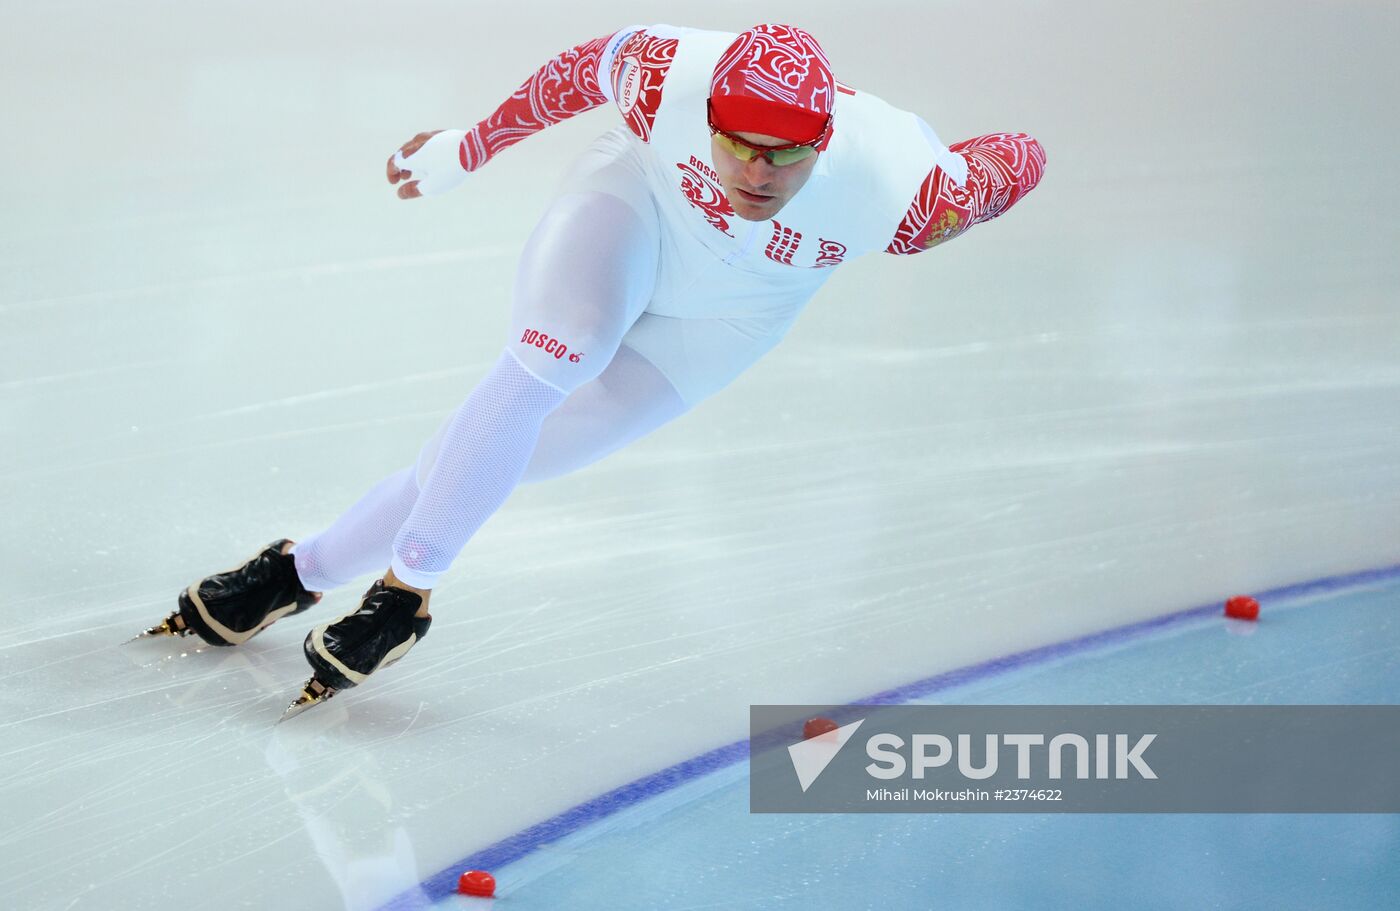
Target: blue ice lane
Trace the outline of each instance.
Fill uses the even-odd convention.
[[[839,815],[757,816],[748,814],[747,763],[738,763],[631,807],[497,870],[500,907],[519,909],[930,909],[1239,908],[1395,908],[1400,891],[1400,816],[1208,815]],[[1394,703],[1400,695],[1400,582],[1267,605],[1257,625],[1203,616],[1162,633],[946,689],[923,701],[967,704]],[[437,908],[485,908],[488,900],[450,896]]]

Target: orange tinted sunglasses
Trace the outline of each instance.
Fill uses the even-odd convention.
[[[807,142],[773,146],[756,146],[731,133],[719,129],[714,123],[711,103],[707,99],[707,120],[711,133],[725,150],[740,160],[746,163],[761,155],[771,164],[779,167],[794,164],[810,157],[825,140],[830,130],[832,118],[829,114],[818,138]]]

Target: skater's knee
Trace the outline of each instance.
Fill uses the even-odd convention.
[[[567,393],[594,379],[601,374],[616,352],[621,340],[623,327],[603,322],[565,318],[542,320],[532,325],[520,325],[513,330],[508,346],[525,368],[541,380]]]

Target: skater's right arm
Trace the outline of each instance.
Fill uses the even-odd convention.
[[[451,130],[419,133],[389,159],[387,170],[388,182],[398,185],[398,196],[405,199],[445,192],[461,183],[467,173],[476,170],[504,149],[553,124],[606,103],[608,98],[599,85],[599,68],[613,38],[623,33],[618,32],[572,47],[548,61],[490,115],[468,131]]]

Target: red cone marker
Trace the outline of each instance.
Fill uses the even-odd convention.
[[[1225,615],[1230,618],[1254,621],[1258,619],[1260,608],[1259,603],[1252,597],[1240,595],[1229,598],[1225,604]]]
[[[486,871],[472,870],[463,873],[459,879],[458,892],[462,894],[484,897],[493,897],[496,884],[493,876]]]

